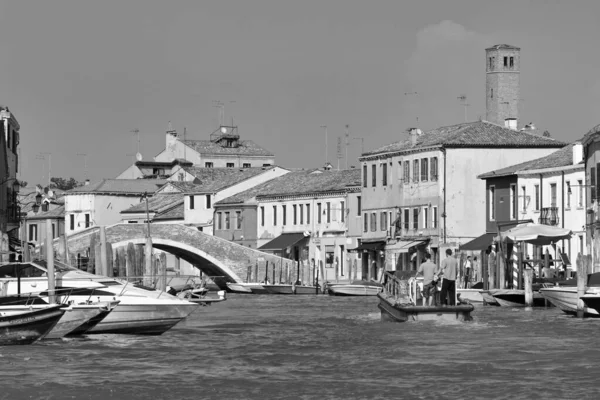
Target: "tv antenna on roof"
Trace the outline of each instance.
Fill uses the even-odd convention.
[[[87,173],[87,154],[85,153],[79,153],[75,154],[78,156],[82,156],[84,159],[84,176],[86,179],[88,178]]]
[[[467,96],[464,94],[462,94],[456,98],[461,101],[461,103],[464,107],[464,121],[467,122],[467,107],[469,107],[471,105],[467,103]]]
[[[130,132],[137,136],[137,153],[140,153],[140,144],[139,129],[136,128],[136,129],[131,130]]]

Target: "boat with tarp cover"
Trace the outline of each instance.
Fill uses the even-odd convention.
[[[387,271],[384,276],[385,281],[383,291],[377,294],[379,301],[378,307],[381,312],[381,317],[382,321],[404,322],[411,321],[440,320],[449,320],[468,321],[472,320],[471,313],[474,309],[473,304],[462,304],[451,306],[432,306],[424,305],[424,299],[420,294],[419,282],[413,278],[406,280],[402,280]]]

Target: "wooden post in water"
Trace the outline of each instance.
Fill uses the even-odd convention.
[[[524,286],[525,294],[525,303],[527,307],[532,307],[533,305],[533,292],[532,288],[533,280],[533,269],[529,268],[525,268],[523,271]]]
[[[107,260],[106,239],[106,235],[105,226],[100,226],[100,238],[101,250],[100,254],[99,265],[97,269],[97,272],[99,275],[106,276],[108,268]]]
[[[259,282],[259,267],[258,260],[256,260],[255,267],[254,277],[254,281],[252,282]]]
[[[283,268],[284,267],[280,266],[279,271],[279,284],[283,284]]]
[[[275,262],[272,262],[272,282],[270,283],[275,284],[276,274],[276,266]]]
[[[134,276],[135,276],[135,248],[132,242],[127,243],[126,254],[126,275],[128,278]]]
[[[46,255],[48,282],[48,289],[49,303],[53,305],[56,301],[55,284],[54,256],[54,251],[52,233],[52,223],[50,219],[47,219],[45,224],[46,226]]]
[[[118,275],[119,277],[123,277],[127,276],[127,273],[126,250],[122,247],[117,250],[118,268]]]
[[[162,252],[159,254],[158,265],[158,289],[162,291],[166,291],[166,280],[167,262],[166,253]]]
[[[495,289],[496,287],[495,276],[498,253],[494,251],[493,251],[489,254],[488,259],[488,267],[487,269],[489,281],[489,289]]]
[[[108,242],[106,244],[106,258],[107,262],[106,275],[113,278],[114,274],[113,253],[112,243]]]
[[[89,255],[88,257],[87,272],[90,273],[95,273],[95,266],[96,262],[95,257],[96,239],[96,236],[97,235],[93,234],[90,239]]]
[[[319,274],[322,291],[324,292],[324,290],[326,282],[326,278],[324,270],[323,260],[319,260]]]
[[[252,268],[252,264],[251,266],[250,260],[249,260],[247,268],[246,280],[246,284],[247,283],[251,281]]]
[[[95,274],[99,275],[103,275],[102,270],[102,265],[101,261],[102,255],[102,244],[98,241],[94,250],[94,257],[96,261],[95,272]]]
[[[488,264],[488,258],[485,253],[485,250],[484,250],[480,252],[481,277],[484,291],[489,289],[489,285]]]
[[[586,289],[587,271],[587,263],[583,255],[580,252],[577,257],[576,266],[577,264],[577,318],[584,318],[584,302],[580,299],[585,293]]]
[[[524,265],[524,259],[523,255],[524,247],[525,247],[523,242],[521,242],[517,251],[518,275],[518,289],[525,289],[523,285],[524,285],[524,278],[525,280],[524,272],[525,274]],[[532,273],[531,279],[533,279],[533,275]]]

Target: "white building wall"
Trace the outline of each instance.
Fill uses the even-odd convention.
[[[85,215],[90,214],[90,226],[103,225],[105,226],[121,222],[121,216],[120,212],[133,206],[140,202],[140,198],[136,196],[125,196],[94,194],[65,194],[65,233],[70,234],[85,229]],[[70,215],[74,215],[74,226],[71,230]]]

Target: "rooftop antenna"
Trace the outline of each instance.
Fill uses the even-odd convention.
[[[184,125],[183,136],[184,142],[186,141],[187,128]],[[186,147],[187,147],[184,143],[183,149],[184,160],[186,160]]]
[[[52,183],[51,182],[51,153],[49,152],[41,152],[38,157],[35,158],[44,160],[47,158],[44,156],[48,156],[48,184]]]
[[[467,107],[469,107],[471,105],[467,103],[467,97],[465,94],[462,94],[456,98],[459,99],[464,108],[464,122],[466,122],[468,121],[467,114]]]
[[[77,153],[77,156],[82,156],[84,159],[84,178],[88,179],[87,172],[87,154],[85,153]]]
[[[340,160],[342,157],[342,137],[338,136],[337,139],[337,169],[339,172],[339,168]]]
[[[324,129],[325,135],[325,164],[327,164],[328,160],[328,136],[327,125],[321,125],[320,127]]]
[[[348,155],[349,139],[350,141],[349,134],[349,126],[347,123],[345,126],[345,169],[348,169]]]
[[[136,129],[131,130],[130,132],[137,136],[137,153],[141,152],[140,151],[140,144],[139,129],[136,128]]]

